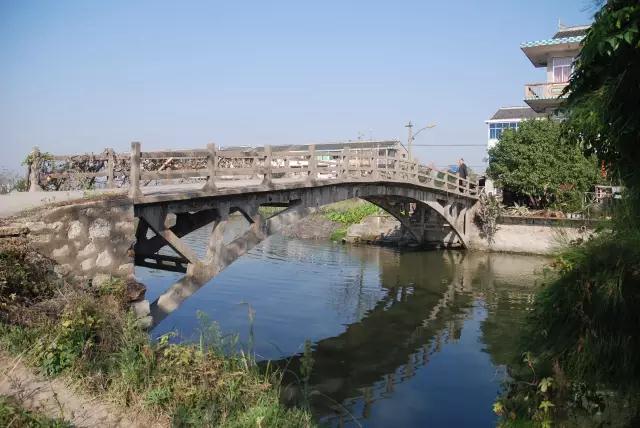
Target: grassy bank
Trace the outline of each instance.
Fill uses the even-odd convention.
[[[309,414],[301,410],[284,408],[279,401],[280,373],[258,370],[251,356],[239,350],[231,355],[222,352],[229,349],[215,324],[202,320],[199,343],[195,345],[177,344],[170,334],[152,342],[147,333],[139,328],[128,308],[126,287],[122,281],[111,281],[98,287],[62,281],[53,273],[53,263],[36,254],[21,240],[2,241],[0,253],[0,349],[14,355],[20,355],[24,361],[47,376],[66,376],[85,391],[134,411],[140,410],[156,415],[160,421],[176,426],[275,427],[301,427],[313,425]]]
[[[357,199],[335,203],[324,207],[321,210],[323,216],[329,220],[340,224],[340,227],[331,234],[330,239],[334,241],[340,241],[345,238],[348,228],[352,225],[357,224],[369,216],[379,214],[383,211],[379,207],[369,202]]]
[[[529,329],[523,334],[522,359],[511,365],[513,381],[507,384],[506,391],[496,404],[495,411],[502,415],[502,426],[549,426],[554,422],[562,426],[640,426],[640,416],[640,310],[640,231],[623,220],[627,216],[618,214],[618,223],[587,242],[567,248],[557,259],[553,277],[538,295],[534,311],[530,318]]]

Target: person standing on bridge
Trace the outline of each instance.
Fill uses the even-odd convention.
[[[458,174],[461,179],[459,181],[460,186],[464,186],[464,184],[463,180],[466,180],[468,175],[468,169],[465,163],[463,158],[458,159]],[[464,192],[464,187],[460,187],[460,193]]]

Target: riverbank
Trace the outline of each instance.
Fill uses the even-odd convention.
[[[302,410],[284,408],[279,401],[279,372],[258,370],[252,356],[241,349],[236,349],[221,336],[215,324],[201,318],[199,344],[177,344],[173,333],[153,342],[128,310],[127,290],[123,281],[114,278],[99,285],[63,278],[56,273],[54,263],[33,251],[26,241],[14,238],[0,240],[0,316],[0,350],[22,361],[33,371],[72,386],[69,390],[71,395],[75,389],[103,403],[109,403],[128,415],[153,414],[155,426],[185,425],[208,426],[313,426],[310,415]],[[3,369],[15,373],[15,359],[2,359]],[[22,395],[14,391],[16,399],[23,404]],[[18,384],[26,379],[26,374],[15,380]]]
[[[330,240],[354,244],[365,244],[399,246],[406,246],[408,241],[401,232],[401,225],[399,221],[369,202],[355,199],[323,207],[319,212],[305,218],[296,224],[284,230],[283,235],[294,238]],[[571,243],[585,241],[593,234],[596,224],[587,220],[579,220],[533,217],[523,217],[503,216],[497,219],[497,230],[490,242],[473,220],[470,225],[469,238],[469,250],[540,255],[553,255]]]

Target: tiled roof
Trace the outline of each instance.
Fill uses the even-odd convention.
[[[522,106],[520,107],[504,107],[497,110],[494,114],[489,120],[497,120],[520,119],[531,119],[545,116],[544,114],[535,112],[534,110],[527,106]]]
[[[556,33],[553,37],[554,39],[561,38],[576,36],[584,36],[588,30],[590,26],[580,26],[578,27],[568,27],[560,29]]]
[[[584,39],[585,35],[580,35],[578,36],[565,37],[557,38],[528,42],[522,43],[519,47],[524,48],[539,46],[547,46],[560,44],[571,43],[579,43]]]

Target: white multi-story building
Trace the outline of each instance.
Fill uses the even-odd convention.
[[[522,43],[520,48],[536,68],[546,67],[546,83],[533,83],[525,85],[525,92],[524,101],[528,106],[504,107],[497,110],[491,118],[485,121],[487,125],[487,150],[493,147],[499,140],[503,131],[507,129],[517,129],[522,120],[527,120],[550,116],[554,114],[566,95],[562,95],[565,88],[568,84],[573,68],[574,61],[581,49],[581,43],[589,27],[588,25],[576,26],[564,26],[560,25],[553,37],[549,39]],[[487,182],[487,189],[492,188],[491,183]]]

